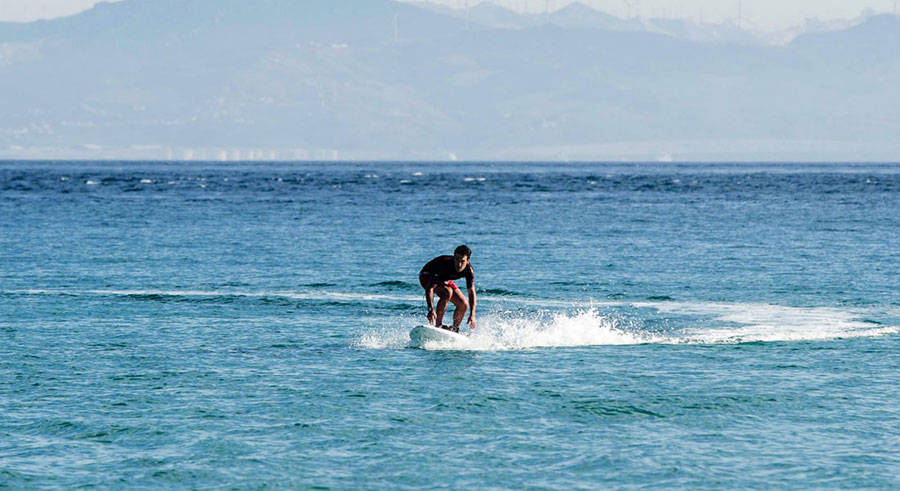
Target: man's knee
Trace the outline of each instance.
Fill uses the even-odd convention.
[[[461,311],[466,311],[468,308],[468,301],[463,297],[461,297],[457,300],[456,305],[457,309]]]
[[[450,288],[448,287],[436,287],[435,292],[441,300],[447,300],[451,298],[452,292]]]

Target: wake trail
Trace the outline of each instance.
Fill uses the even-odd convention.
[[[823,307],[795,307],[761,303],[654,301],[572,301],[479,294],[479,300],[492,303],[496,306],[479,318],[478,329],[471,334],[469,349],[496,350],[583,346],[648,344],[727,344],[757,342],[810,341],[882,336],[900,333],[899,312]],[[284,290],[260,291],[153,289],[24,289],[20,290],[0,290],[1,295],[136,297],[204,299],[228,297],[237,298],[276,298],[343,303],[416,303],[422,300],[421,295],[370,293],[312,290],[308,291]],[[408,331],[421,321],[399,316],[364,331],[353,345],[364,348],[401,348],[409,344]],[[511,306],[530,307],[538,311],[520,312],[502,310]],[[647,327],[661,319],[672,324],[663,329]],[[891,320],[881,324],[867,319],[888,315]]]
[[[427,346],[433,349],[504,350],[562,347],[667,344],[713,345],[764,342],[824,341],[841,339],[885,336],[900,333],[900,326],[882,325],[861,318],[866,314],[825,307],[789,307],[767,304],[638,302],[628,306],[648,310],[657,315],[669,313],[681,316],[680,324],[657,330],[646,328],[642,317],[635,313],[601,313],[595,307],[571,312],[545,312],[511,315],[507,313],[489,313],[480,320],[477,329],[469,334],[469,343],[463,346],[455,344]],[[408,345],[408,331],[413,325],[395,325],[367,329],[354,345],[361,348],[402,348]]]

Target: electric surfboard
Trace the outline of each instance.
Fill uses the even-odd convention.
[[[467,336],[444,329],[427,326],[416,326],[410,332],[411,345],[419,348],[424,347],[427,343],[440,344],[448,344],[459,345],[466,344],[470,341]]]

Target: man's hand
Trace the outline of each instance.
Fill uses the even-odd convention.
[[[436,315],[434,311],[433,310],[429,310],[427,314],[427,318],[429,323],[429,325],[433,326],[435,325]]]
[[[476,322],[474,318],[470,316],[467,321],[467,322],[470,326],[470,327],[473,331],[476,327]]]

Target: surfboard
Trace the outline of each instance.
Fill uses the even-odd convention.
[[[464,344],[470,342],[467,336],[444,329],[437,328],[429,326],[416,326],[410,332],[411,345],[415,347],[423,347],[427,343],[431,343]]]

